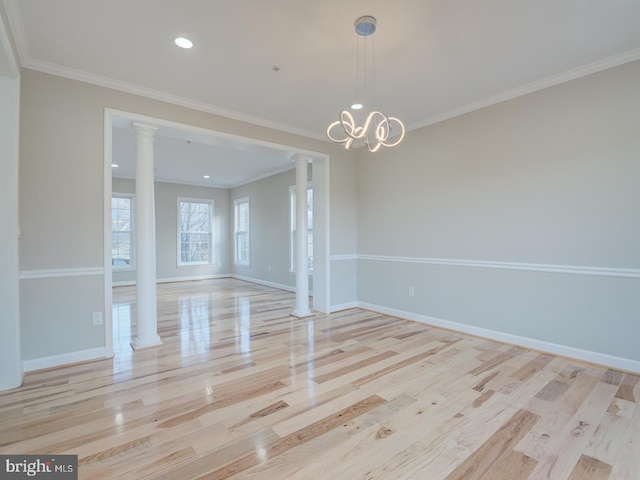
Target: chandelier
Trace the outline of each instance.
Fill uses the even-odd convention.
[[[365,109],[364,115],[365,119],[361,125],[358,124],[358,111],[364,108],[362,103],[357,102],[350,106],[356,113],[355,117],[349,110],[342,110],[338,120],[330,124],[327,129],[327,137],[334,142],[343,144],[347,150],[365,144],[370,152],[376,152],[382,147],[392,147],[398,145],[404,137],[405,131],[403,123],[395,117],[389,117],[379,111],[372,109]],[[365,98],[367,95],[367,62],[366,37],[373,35],[376,29],[376,19],[371,16],[361,16],[355,22],[355,31],[358,36],[364,37],[364,70],[363,81]],[[360,69],[358,54],[356,69],[356,96],[360,87],[359,77]],[[375,68],[373,68],[373,95],[375,98]],[[373,51],[371,57],[375,58]]]

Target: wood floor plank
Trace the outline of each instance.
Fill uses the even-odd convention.
[[[572,382],[560,397],[553,396],[553,402],[540,398],[545,396],[536,395],[526,404],[525,408],[541,416],[540,420],[523,439],[516,448],[517,451],[537,460],[541,459],[580,407],[587,396],[598,383],[597,375],[588,375],[586,369],[568,381]],[[566,372],[565,368],[554,377],[554,382]],[[547,388],[547,384],[541,391]]]
[[[587,456],[582,455],[579,460],[568,479],[569,480],[608,480],[611,472],[611,466],[603,462]]]
[[[522,355],[527,350],[519,348],[513,347],[504,352],[499,353],[483,363],[483,364],[469,371],[469,375],[470,374],[475,376],[493,369],[504,363],[518,355]]]
[[[230,464],[238,458],[243,458],[256,453],[256,445],[267,445],[278,441],[280,437],[271,430],[267,429],[246,437],[238,441],[229,444],[222,448],[208,454],[200,456],[199,458],[177,468],[166,471],[156,476],[156,480],[174,480],[195,479],[214,471],[218,470],[223,466]]]
[[[388,366],[384,367],[377,371],[359,378],[353,381],[352,384],[357,387],[364,385],[364,384],[387,375],[394,371],[399,370],[409,365],[426,359],[441,352],[443,350],[449,347],[455,343],[455,341],[449,342],[437,342],[441,344],[424,352],[416,354],[402,360],[395,362]]]
[[[357,433],[338,447],[329,449],[324,457],[311,462],[298,472],[292,478],[303,480],[313,478],[405,478],[395,463],[388,469],[384,465],[405,453],[420,439],[429,439],[435,442],[446,437],[454,426],[462,421],[463,417],[456,417],[456,413],[469,404],[476,395],[471,389],[462,391],[460,396],[448,402],[434,402],[430,399],[415,401],[404,408],[396,411],[370,428]],[[420,448],[415,456],[408,454],[407,463],[423,460],[426,455],[439,455],[437,449]],[[421,419],[427,417],[441,418],[439,422],[422,423]],[[380,430],[384,427],[385,435],[380,435]],[[406,395],[397,398],[413,398]],[[390,403],[398,400],[393,398]],[[441,446],[445,448],[446,441]]]
[[[545,368],[554,358],[552,355],[544,354],[538,354],[535,359],[532,360],[512,374],[512,377],[521,381],[525,381],[532,376],[537,372]]]
[[[637,408],[637,404],[633,402],[622,400],[618,398],[614,398],[611,403],[607,411],[609,413],[626,418],[632,418],[634,413]]]
[[[277,373],[274,379],[274,372],[270,372],[265,378],[261,373],[260,378],[250,378],[239,381],[233,382],[233,385],[225,385],[225,388],[221,394],[213,395],[209,398],[202,400],[203,405],[199,406],[193,404],[189,402],[179,410],[174,407],[156,412],[156,419],[160,420],[166,419],[158,424],[158,428],[170,428],[213,411],[217,410],[245,399],[267,394],[267,393],[282,389],[285,385],[282,380],[278,379]],[[280,368],[273,369],[284,376],[284,372],[280,372]]]
[[[566,478],[579,460],[582,453],[589,443],[608,406],[615,395],[618,386],[598,382],[576,413],[563,428],[560,433],[551,444],[549,448],[538,462],[537,466],[531,474],[532,478]]]
[[[397,355],[397,353],[393,351],[387,351],[374,355],[373,355],[358,362],[346,365],[332,372],[314,377],[312,380],[319,384],[335,378],[355,371],[375,363]]]
[[[510,449],[502,455],[497,461],[495,465],[488,471],[487,477],[493,480],[523,480],[528,479],[530,474],[537,464],[537,461],[525,455]]]
[[[636,479],[640,477],[640,409],[636,409],[634,414],[624,436],[623,442],[612,468],[609,480],[617,480]]]
[[[638,400],[634,392],[635,388],[638,384],[640,380],[640,376],[630,374],[626,374],[624,377],[616,394],[616,398],[633,402],[637,402]]]
[[[524,435],[538,420],[538,416],[524,410],[520,410],[508,421],[477,450],[470,456],[457,468],[444,479],[447,480],[473,480],[494,477],[494,471],[510,468],[513,478],[527,478],[514,468],[510,467],[511,461],[505,460],[503,456],[508,455]]]
[[[339,456],[340,452],[353,452],[353,444],[361,444],[367,436],[372,436],[383,439],[381,432],[390,432],[381,424],[387,419],[406,409],[416,402],[409,396],[403,395],[395,399],[386,402],[350,420],[341,426],[270,459],[242,473],[242,478],[253,478],[261,480],[300,479],[322,478],[328,471],[328,467],[340,463]],[[320,467],[320,471],[314,472],[313,467]]]
[[[0,454],[76,454],[79,459],[79,479],[141,479],[250,478],[262,480],[409,479],[481,478],[490,480],[547,479],[634,480],[640,478],[640,376],[355,308],[300,320],[289,316],[296,303],[293,293],[230,278],[158,284],[158,329],[164,343],[157,347],[132,352],[130,342],[135,336],[135,287],[113,288],[114,358],[27,373],[23,387],[0,393]]]
[[[606,412],[597,426],[593,436],[583,453],[589,457],[607,464],[613,465],[623,444],[627,428],[631,422],[630,419],[622,417]]]
[[[227,478],[256,465],[261,462],[282,454],[293,448],[308,442],[366,412],[386,402],[380,397],[372,396],[354,404],[332,415],[268,444],[265,449],[265,453],[263,457],[252,454],[242,457],[233,462],[199,477],[203,479],[212,480]]]
[[[395,443],[400,443],[395,438],[401,436],[402,430],[395,434],[394,438],[395,442],[387,448],[396,454],[373,472],[367,478],[383,480],[390,478],[412,479],[425,477],[442,479],[449,474],[466,458],[478,448],[505,422],[514,415],[532,394],[541,388],[543,382],[533,377],[523,384],[522,398],[509,398],[510,405],[505,404],[507,397],[500,394],[491,397],[479,408],[473,407],[478,394],[471,389],[474,377],[468,376],[465,393],[471,394],[466,399],[460,395],[442,402],[432,402],[430,407],[424,409],[421,415],[443,419],[437,424],[413,434],[413,439],[402,450],[395,450]],[[460,391],[460,383],[453,390]]]

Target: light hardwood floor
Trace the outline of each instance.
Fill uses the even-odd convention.
[[[22,388],[0,393],[0,453],[78,454],[81,479],[192,479],[196,478],[325,479],[515,480],[519,479],[640,480],[640,384],[638,376],[357,309],[300,320],[289,317],[294,305],[294,294],[232,279],[159,285],[159,331],[164,345],[133,353],[127,343],[131,340],[131,311],[135,308],[133,288],[114,288],[115,358],[27,374]]]

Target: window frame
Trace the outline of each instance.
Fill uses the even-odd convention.
[[[113,230],[113,203],[111,207],[112,214],[111,233],[111,246],[112,270],[125,271],[135,270],[135,195],[131,193],[112,192],[111,196],[112,202],[114,198],[123,198],[129,200],[129,221],[130,227],[128,231],[130,239],[130,246],[129,265],[117,265],[113,264],[113,248],[114,244],[113,239],[115,233],[128,233],[120,230]]]
[[[289,185],[289,242],[290,246],[289,251],[289,273],[294,274],[296,273],[295,264],[295,246],[296,224],[296,185]],[[308,181],[307,186],[307,195],[310,190],[311,192],[313,202],[313,183]],[[308,270],[309,276],[313,276],[313,259],[314,255],[312,253],[311,257],[312,259],[311,266]],[[308,229],[308,237],[313,238],[313,226]],[[309,247],[309,243],[307,240],[307,250]],[[310,205],[313,212],[313,203]],[[313,250],[313,241],[310,246]]]
[[[211,265],[214,263],[213,240],[214,230],[213,232],[214,220],[214,200],[211,199],[184,197],[177,197],[177,229],[177,249],[176,251],[177,255],[176,262],[178,267],[185,267],[207,265]],[[182,261],[182,249],[181,251],[182,237],[182,233],[203,233],[201,232],[182,232],[181,227],[181,203],[188,203],[205,204],[209,205],[209,220],[208,243],[209,247],[208,254],[208,259],[205,261]]]
[[[250,254],[251,248],[250,241],[251,237],[250,232],[250,220],[251,216],[250,207],[250,202],[249,197],[241,197],[233,200],[234,208],[234,265],[245,266],[250,266]],[[247,207],[247,226],[246,230],[239,230],[239,207],[245,203]],[[246,260],[240,260],[239,239],[241,235],[245,235],[247,248],[246,255]]]

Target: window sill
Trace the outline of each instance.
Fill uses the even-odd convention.
[[[177,264],[176,267],[178,268],[193,267],[220,266],[218,265],[213,263],[205,262],[196,262],[192,263],[185,263]]]

